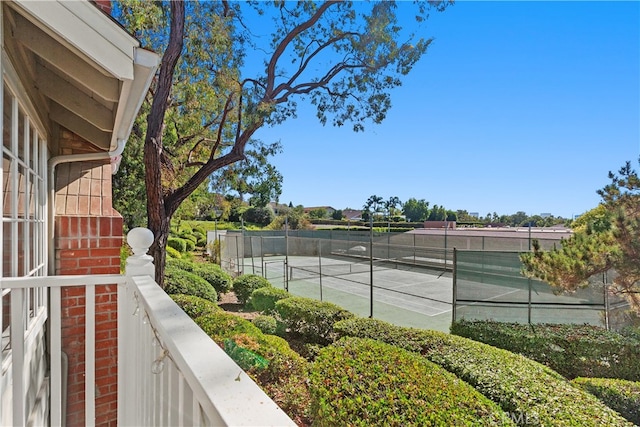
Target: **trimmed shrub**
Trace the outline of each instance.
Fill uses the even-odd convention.
[[[465,338],[436,331],[396,326],[376,319],[357,318],[343,321],[333,326],[337,335],[377,339],[408,350],[418,352],[468,383],[485,396],[498,404],[511,418],[521,424],[527,424],[581,426],[585,425],[622,426],[632,425],[593,396],[573,386],[558,373],[539,363],[514,353]]]
[[[244,274],[237,277],[233,280],[232,287],[240,304],[246,304],[254,290],[265,287],[272,287],[271,283],[266,279],[260,276],[252,274]]]
[[[181,253],[177,250],[172,247],[168,246],[166,248],[167,258],[180,259],[181,257]]]
[[[184,239],[176,237],[169,237],[167,241],[167,246],[172,248],[179,252],[179,253],[183,253],[186,252],[186,243]]]
[[[626,337],[634,339],[638,341],[640,341],[640,327],[636,326],[627,326],[620,331],[620,334]]]
[[[220,345],[223,346],[225,339],[232,338],[236,335],[245,334],[258,336],[263,333],[249,321],[238,316],[220,310],[219,312],[194,319],[204,332]]]
[[[580,378],[573,379],[572,383],[592,394],[602,401],[604,404],[618,412],[629,421],[640,426],[640,382],[636,382],[618,379],[604,378]]]
[[[249,367],[248,374],[252,376],[272,399],[288,414],[294,419],[303,420],[305,425],[310,425],[308,413],[308,404],[310,400],[307,381],[309,368],[309,363],[297,353],[291,349],[286,340],[276,336],[263,334],[257,327],[247,320],[226,312],[222,311],[216,313],[199,317],[195,321],[217,344],[224,348],[226,340],[232,340],[235,345],[235,357],[241,356],[250,352],[268,361],[266,368],[262,363],[255,363]],[[253,359],[249,357],[243,357],[241,363],[250,363]],[[237,351],[237,347],[247,351]],[[258,362],[262,360],[258,358],[254,358]],[[230,349],[233,345],[227,344]]]
[[[195,244],[197,241],[197,237],[191,232],[183,232],[179,234],[180,239],[181,238],[190,241]]]
[[[215,303],[209,300],[191,295],[177,294],[169,295],[182,309],[190,318],[195,319],[204,315],[207,315],[215,313],[221,310]]]
[[[252,320],[252,323],[261,330],[264,334],[275,334],[277,327],[277,322],[275,318],[271,316],[265,315],[259,315]]]
[[[165,291],[169,294],[183,294],[197,296],[206,299],[215,303],[217,300],[217,294],[214,288],[205,280],[193,273],[181,269],[168,266],[165,270]]]
[[[452,324],[451,333],[465,337],[520,354],[544,364],[569,379],[580,377],[596,377],[617,378],[635,381],[640,381],[640,341],[596,326],[586,325],[543,324],[531,326],[522,324],[488,321],[459,321]]]
[[[196,245],[193,241],[188,239],[184,239],[186,252],[191,252],[195,250]]]
[[[258,288],[252,292],[249,301],[252,307],[257,311],[265,313],[270,313],[274,312],[276,302],[291,296],[288,292],[283,289],[281,289],[270,286],[268,287]]]
[[[172,259],[166,261],[166,267],[169,268],[176,268],[192,272],[193,264],[193,262],[187,260],[181,259]]]
[[[496,405],[463,381],[417,354],[370,339],[344,338],[335,344],[321,350],[312,368],[310,379],[312,413],[315,417],[313,425],[334,426],[346,425],[353,426],[388,425],[401,426],[409,425],[418,426],[471,426],[482,425],[503,426],[514,425],[508,416]]]
[[[290,333],[301,337],[307,342],[320,344],[332,342],[335,337],[333,327],[336,322],[354,317],[354,314],[334,304],[303,297],[292,297],[280,300],[275,303],[275,310],[285,327]]]
[[[224,271],[219,265],[211,263],[193,263],[193,272],[201,277],[211,284],[215,288],[218,293],[226,293],[230,291],[233,280],[230,274]]]
[[[182,260],[168,260],[167,265],[191,272],[206,280],[216,291],[219,294],[228,292],[231,288],[232,281],[232,277],[222,269],[219,265],[211,263],[193,262]]]

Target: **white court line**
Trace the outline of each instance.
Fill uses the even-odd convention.
[[[449,309],[443,310],[442,306],[451,305],[451,303],[434,301],[418,296],[412,298],[408,295],[404,295],[407,299],[403,298],[402,295],[394,295],[392,290],[374,288],[374,303],[380,303],[431,317],[452,311]],[[363,299],[368,301],[370,294],[370,288],[367,284],[359,283],[355,283],[351,284],[343,279],[331,278],[323,278],[323,288],[327,287],[331,289],[349,294]],[[308,280],[297,280],[317,287],[319,283],[313,283]],[[436,313],[428,313],[436,310]],[[317,281],[317,278],[313,280]],[[400,305],[394,303],[399,303]]]

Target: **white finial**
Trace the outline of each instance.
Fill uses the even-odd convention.
[[[149,229],[141,227],[137,227],[130,230],[127,234],[127,241],[134,254],[127,258],[126,265],[126,276],[149,275],[155,279],[155,268],[153,264],[153,258],[149,255],[147,255],[148,250],[153,243],[154,239],[154,235]]]

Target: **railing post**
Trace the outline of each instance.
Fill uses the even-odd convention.
[[[153,243],[154,239],[154,235],[148,228],[137,227],[130,230],[127,234],[127,241],[134,254],[127,258],[126,263],[125,272],[126,276],[130,277],[144,275],[151,276],[155,281],[155,268],[153,264],[153,257],[147,254],[148,250]]]

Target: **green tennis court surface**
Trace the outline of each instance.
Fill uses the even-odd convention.
[[[373,282],[369,262],[350,262],[343,260],[325,257],[315,257],[289,256],[285,268],[285,257],[265,258],[256,264],[256,260],[245,259],[244,273],[263,274],[275,286],[284,288],[288,286],[288,291],[294,295],[307,297],[334,303],[360,316],[375,318],[399,325],[428,329],[434,329],[448,332],[451,321],[452,283],[451,273],[419,267],[402,266],[388,262],[374,262]],[[371,296],[373,292],[373,307],[371,307]]]

